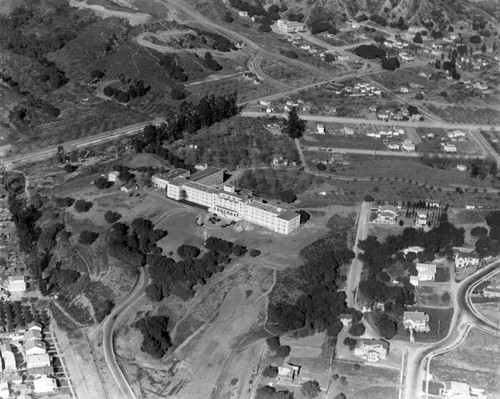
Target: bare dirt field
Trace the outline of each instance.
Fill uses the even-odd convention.
[[[497,338],[480,330],[474,328],[470,331],[469,335],[463,344],[456,349],[443,355],[434,358],[431,363],[430,370],[436,381],[443,382],[452,380],[457,381],[462,381],[470,383],[471,387],[484,389],[488,392],[488,397],[498,397],[500,394],[500,381],[498,377],[500,370],[500,359],[498,356],[500,349],[500,342]]]

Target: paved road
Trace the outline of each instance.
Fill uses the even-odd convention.
[[[125,300],[116,307],[103,323],[103,349],[106,362],[107,363],[113,377],[123,395],[123,398],[132,399],[136,398],[135,394],[128,382],[116,359],[113,340],[114,330],[115,324],[122,319],[128,309],[138,300],[144,295],[145,289],[149,282],[149,277],[146,268],[141,268],[139,277],[133,290],[126,298]]]
[[[424,365],[434,356],[454,349],[464,341],[471,327],[475,326],[491,333],[496,334],[497,330],[477,316],[477,312],[472,306],[468,297],[477,284],[491,277],[491,275],[497,272],[500,265],[500,260],[496,260],[473,274],[458,284],[456,289],[453,294],[454,311],[448,334],[443,340],[433,344],[427,345],[410,352],[408,357],[407,368],[405,394],[405,399],[413,399],[421,396],[423,383],[425,379]]]
[[[357,226],[357,231],[353,251],[355,255],[350,267],[347,282],[346,294],[347,296],[347,306],[353,308],[357,308],[356,298],[356,294],[360,280],[363,264],[358,258],[359,249],[358,246],[359,241],[366,239],[368,234],[371,205],[373,205],[369,202],[362,202],[358,215]]]
[[[96,145],[115,140],[121,137],[133,135],[149,124],[158,124],[165,121],[159,118],[155,118],[144,122],[138,123],[121,128],[84,138],[61,143],[59,145],[63,145],[66,152],[75,150],[89,146]],[[42,161],[54,157],[57,151],[57,145],[29,153],[15,156],[4,159],[0,159],[0,166],[10,170],[17,165]]]

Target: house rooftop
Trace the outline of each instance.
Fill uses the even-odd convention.
[[[436,265],[434,264],[417,263],[416,267],[419,272],[428,273],[436,273]]]
[[[340,319],[343,319],[352,320],[353,317],[352,314],[340,314]]]
[[[25,277],[23,276],[8,276],[8,281],[9,283],[16,282],[23,282],[25,281]]]
[[[428,314],[427,316],[424,312],[414,311],[405,311],[404,314],[404,320],[411,320],[415,322],[426,322],[428,319]]]
[[[222,169],[214,167],[207,167],[206,169],[199,171],[195,173],[189,177],[189,181],[196,182],[205,178],[209,176],[220,172]]]
[[[253,201],[247,204],[247,206],[256,208],[272,213],[276,215],[280,215],[280,208],[258,201]]]
[[[375,346],[379,346],[379,345],[385,349],[389,349],[389,343],[386,341],[379,339],[360,339],[362,340],[358,340],[358,342],[360,345]]]

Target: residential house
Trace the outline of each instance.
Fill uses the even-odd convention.
[[[453,381],[446,381],[443,388],[441,388],[439,394],[443,397],[453,399],[471,399],[469,384],[461,382]]]
[[[23,276],[8,276],[7,281],[7,287],[8,291],[15,292],[21,292],[26,291],[27,286],[26,285],[25,277]]]
[[[305,30],[305,24],[303,23],[281,19],[279,19],[276,24],[277,28],[282,31],[288,33],[293,33],[300,32]]]
[[[28,355],[34,355],[47,353],[47,348],[46,344],[42,341],[38,340],[29,340],[24,346],[25,353],[28,357]]]
[[[35,321],[33,321],[27,325],[27,330],[38,330],[41,334],[42,330],[42,325],[39,323]]]
[[[323,124],[317,124],[317,126],[316,133],[319,134],[325,134],[325,129]]]
[[[348,135],[352,135],[354,134],[354,130],[352,128],[345,126],[344,129],[345,134]]]
[[[383,206],[379,207],[377,217],[374,221],[374,223],[381,224],[395,224],[398,214],[397,208],[393,206],[387,205],[388,206]]]
[[[488,298],[500,298],[500,283],[496,282],[498,283],[493,283],[488,285],[487,287],[483,289],[482,293],[483,297]]]
[[[456,138],[454,139],[461,137],[466,137],[466,133],[460,130],[455,130],[451,132],[448,132],[447,134],[448,138],[452,138],[450,139]]]
[[[427,226],[427,214],[428,213],[419,211],[417,212],[416,225],[418,227],[423,227]]]
[[[131,182],[121,186],[120,191],[125,193],[129,193],[134,191],[137,187],[138,186],[134,183]]]
[[[340,314],[340,320],[343,325],[343,326],[348,327],[352,324],[353,317],[352,314]]]
[[[356,346],[354,350],[354,355],[358,356],[369,362],[376,362],[382,359],[386,359],[389,349],[389,344],[387,341],[379,339],[361,339],[357,341]]]
[[[419,246],[411,246],[403,250],[403,253],[405,256],[409,253],[414,253],[416,254],[424,251],[424,248],[423,248]]]
[[[238,14],[240,17],[248,17],[248,12],[246,11],[239,11]]]
[[[28,369],[35,368],[50,367],[51,363],[50,356],[46,353],[43,354],[27,355],[26,358],[27,367]]]
[[[457,170],[463,172],[467,171],[467,166],[462,164],[460,164],[456,166]]]
[[[51,377],[45,376],[41,376],[43,377],[38,378],[33,381],[34,387],[34,392],[40,394],[53,392],[57,390],[57,383],[55,379]]]
[[[7,380],[3,380],[5,381],[0,382],[0,398],[3,399],[8,399],[12,396],[10,396],[9,382]]]
[[[390,118],[390,111],[384,110],[386,111],[380,111],[377,113],[377,117],[378,119],[387,120]]]
[[[414,286],[418,286],[419,284],[419,277],[417,276],[410,275],[410,284],[412,284]]]
[[[108,178],[108,182],[115,182],[119,180],[119,176],[120,172],[116,171],[111,171],[110,173],[109,171],[107,178]]]
[[[389,143],[388,146],[389,149],[392,150],[400,150],[400,145],[396,143]]]
[[[277,384],[284,385],[289,385],[293,384],[298,375],[300,368],[300,367],[288,364],[288,367],[278,367],[278,374],[276,378],[277,382]]]
[[[25,342],[32,341],[39,341],[42,339],[42,335],[40,331],[36,329],[32,329],[25,332],[24,336],[24,340]]]
[[[450,143],[444,143],[443,145],[442,143],[443,149],[444,151],[448,153],[457,153],[457,149],[455,145]]]
[[[436,265],[435,264],[431,264],[417,263],[416,267],[418,274],[418,280],[421,281],[434,281],[435,279],[436,269]]]
[[[409,91],[409,88],[405,87],[401,87],[400,90],[401,93],[409,93],[410,89]]]
[[[259,103],[259,104],[264,106],[269,107],[271,106],[271,101],[264,100],[260,100]]]
[[[12,347],[10,343],[4,343],[0,344],[0,350],[3,361],[3,363],[5,370],[16,370],[16,364],[15,355],[12,349]]]
[[[405,329],[411,329],[417,332],[430,332],[429,323],[429,316],[423,312],[415,311],[405,311],[403,317],[403,325]]]
[[[469,252],[461,250],[458,250],[455,255],[455,267],[457,270],[467,268],[465,267],[472,266],[478,266],[480,261],[480,257],[479,256],[476,252],[472,251]]]
[[[405,139],[401,147],[404,150],[410,152],[415,151],[415,144],[409,139]]]
[[[377,107],[376,105],[372,105],[370,106],[369,106],[368,110],[371,112],[377,112]]]

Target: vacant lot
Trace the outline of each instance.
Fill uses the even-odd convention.
[[[383,141],[372,138],[362,137],[351,137],[343,135],[334,135],[326,134],[324,135],[308,135],[303,137],[302,144],[306,146],[317,147],[329,147],[337,149],[347,148],[375,150],[388,150],[382,142]]]
[[[431,362],[430,371],[440,382],[450,381],[451,380],[468,382],[472,387],[485,389],[490,397],[500,397],[500,381],[498,377],[498,373],[500,369],[500,358],[498,354],[500,351],[500,343],[497,337],[491,335],[480,330],[473,328],[464,343],[459,347],[443,355],[435,357]]]
[[[428,104],[428,109],[432,112],[446,121],[452,123],[471,123],[496,125],[500,124],[500,111],[492,108],[470,108],[458,106],[449,106],[445,107]]]
[[[260,66],[263,72],[272,78],[289,85],[294,86],[312,84],[318,81],[319,77],[314,75],[309,70],[287,63],[280,61],[266,59],[261,62]]]
[[[333,375],[337,374],[341,377],[346,377],[346,384],[342,383],[340,379],[332,382],[331,388],[335,394],[342,392],[349,398],[362,399],[382,399],[395,398],[398,396],[399,370],[388,369],[379,367],[375,367],[368,365],[362,365],[358,371],[355,371],[351,362],[334,361],[334,366],[332,371]]]
[[[450,293],[449,289],[442,286],[437,286],[427,285],[425,286],[419,286],[415,288],[415,294],[416,302],[421,306],[439,306],[446,307],[451,306]]]

